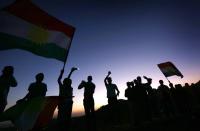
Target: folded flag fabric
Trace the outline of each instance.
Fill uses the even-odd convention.
[[[54,111],[57,106],[63,99],[62,97],[56,96],[50,96],[46,97],[42,97],[34,98],[28,101],[22,102],[11,107],[4,112],[0,117],[1,121],[11,120],[16,127],[21,131],[37,130],[42,128],[46,126],[49,122],[52,119]]]
[[[0,12],[0,50],[15,49],[21,49],[32,52],[34,54],[45,57],[49,58],[53,58],[64,62],[66,58],[66,54],[68,53],[75,29],[74,27],[63,22],[50,15],[41,9],[29,0],[16,0],[14,3],[4,8]]]
[[[161,71],[165,76],[165,77],[169,77],[175,75],[180,76],[182,79],[183,77],[182,73],[176,68],[176,66],[171,62],[164,62],[166,63],[162,63],[158,64],[158,66]]]

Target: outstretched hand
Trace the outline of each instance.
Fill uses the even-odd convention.
[[[144,79],[149,79],[145,76],[143,76]]]
[[[78,70],[78,68],[74,67],[72,67],[71,70],[72,71]]]

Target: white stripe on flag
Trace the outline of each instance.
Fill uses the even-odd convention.
[[[62,32],[54,31],[50,30],[46,30],[42,28],[27,22],[23,20],[22,19],[10,14],[6,12],[1,11],[0,14],[0,32],[16,36],[22,38],[27,39],[32,41],[37,42],[37,40],[33,40],[35,39],[31,36],[31,32],[33,32],[34,34],[34,30],[36,31],[35,33],[40,33],[40,32],[42,33],[37,35],[46,35],[44,39],[46,41],[40,41],[43,42],[39,44],[41,44],[44,42],[44,44],[47,43],[53,43],[57,45],[62,48],[67,49],[68,49],[69,44],[66,43],[70,43],[70,38],[67,36]]]

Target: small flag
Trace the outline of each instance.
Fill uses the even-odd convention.
[[[3,8],[0,12],[0,50],[15,49],[22,49],[33,53],[37,55],[49,58],[53,58],[64,62],[67,54],[69,50],[72,38],[75,31],[75,28],[70,25],[66,24],[45,12],[29,0],[16,0],[15,2],[7,7]]]
[[[171,62],[164,62],[166,63],[162,63],[158,64],[158,66],[161,71],[165,76],[165,77],[169,77],[175,75],[180,76],[182,79],[183,77],[182,73],[176,68],[176,66]]]
[[[58,104],[62,101],[62,97],[56,96],[47,96],[49,97],[45,97],[41,98],[41,97],[31,99],[31,100],[20,103],[13,106],[6,110],[0,117],[1,121],[11,120],[16,127],[21,131],[25,131],[41,129],[47,125],[52,118],[53,116],[54,111]]]

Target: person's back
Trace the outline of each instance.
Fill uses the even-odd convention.
[[[158,88],[158,89],[160,93],[162,101],[163,100],[168,100],[170,96],[169,87],[165,85],[160,85]]]
[[[107,90],[107,92],[108,104],[111,105],[115,104],[117,101],[117,96],[119,96],[120,91],[118,89],[117,85],[112,83],[112,78],[108,76],[112,73],[109,71],[107,76],[105,77],[104,82],[105,86]],[[116,92],[117,90],[117,94]]]
[[[44,74],[43,73],[39,73],[35,76],[36,80],[36,81],[30,84],[28,90],[29,91],[25,97],[20,100],[17,101],[17,103],[18,103],[32,99],[38,97],[45,97],[46,95],[47,90],[47,86],[46,84],[42,82],[44,78]]]
[[[132,101],[133,99],[132,93],[133,91],[134,83],[132,82],[127,82],[127,89],[125,91],[125,97],[127,97],[128,101]],[[133,84],[132,85],[132,83],[133,83]]]
[[[95,118],[95,111],[94,107],[95,103],[94,100],[93,95],[95,91],[95,85],[92,81],[92,76],[88,76],[87,79],[88,81],[87,82],[83,80],[81,80],[83,81],[79,84],[78,89],[80,89],[84,88],[84,95],[83,104],[85,112],[86,121],[86,125],[88,130],[96,130],[95,127],[96,127]]]
[[[89,98],[93,98],[93,96],[95,89],[95,84],[91,82],[86,82],[84,86],[85,87],[84,90],[84,97],[85,99]]]
[[[59,96],[66,97],[67,99],[71,99],[72,101],[73,93],[73,89],[71,85],[72,84],[72,80],[69,78],[65,78],[63,81],[63,83],[60,83],[59,86]]]
[[[36,97],[45,97],[46,95],[47,89],[47,85],[45,83],[41,83],[33,82],[35,83],[31,83],[28,90],[30,94],[29,97],[30,99]]]
[[[134,90],[135,91],[134,95],[135,94],[137,98],[137,100],[141,102],[146,101],[147,97],[147,92],[144,84],[142,84],[141,79],[141,78],[139,75],[137,78],[137,82],[136,82]]]
[[[116,88],[117,88],[116,84],[114,84],[110,83],[112,84],[108,84],[106,85],[107,93],[107,98],[117,97],[115,96],[117,96],[116,92]]]

